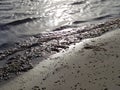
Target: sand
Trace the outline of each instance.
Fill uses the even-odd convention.
[[[116,29],[116,30],[110,32],[103,35],[99,37],[88,39],[83,40],[79,43],[74,44],[76,45],[71,45],[68,50],[63,50],[59,53],[55,54],[51,56],[47,59],[40,62],[37,66],[21,75],[15,78],[14,79],[0,85],[0,90],[120,90],[120,38],[120,29]]]

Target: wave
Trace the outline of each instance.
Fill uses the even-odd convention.
[[[71,25],[72,26],[68,25],[64,25],[66,26],[62,26],[54,29],[51,31],[58,31],[70,28],[75,28],[79,26],[75,26]]]
[[[19,20],[13,21],[8,23],[2,24],[0,26],[0,30],[5,30],[12,26],[16,26],[22,24],[29,22],[32,22],[40,19],[42,17],[36,17],[32,18],[27,18]]]
[[[77,24],[89,22],[93,21],[97,21],[102,20],[108,18],[112,18],[114,16],[112,15],[106,15],[102,16],[94,18],[88,20],[78,21],[74,21],[73,24]]]
[[[22,24],[29,22],[32,22],[36,20],[38,20],[42,17],[36,17],[32,18],[27,18],[19,20],[18,20],[8,23],[4,24],[7,26],[14,26]]]
[[[71,5],[78,5],[86,3],[86,0],[82,0],[84,1],[79,1],[71,3]]]

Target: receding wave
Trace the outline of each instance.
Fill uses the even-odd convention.
[[[75,26],[71,25],[72,26],[68,25],[64,25],[66,26],[62,26],[54,29],[51,31],[58,31],[70,28],[75,28],[79,26]]]
[[[108,18],[113,17],[113,15],[103,15],[105,16],[96,17],[98,18],[94,18],[91,20],[102,20]]]

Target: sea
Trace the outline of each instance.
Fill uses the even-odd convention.
[[[111,18],[115,18],[120,16],[120,0],[0,0],[0,46],[5,44],[6,43],[19,41],[21,39],[27,36],[32,35],[38,34],[44,32],[49,32],[56,29],[57,31],[57,28],[62,27],[61,29],[68,28],[76,27],[80,27],[87,24],[94,24],[107,21],[107,20]]]

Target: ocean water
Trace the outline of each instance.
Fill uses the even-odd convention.
[[[71,28],[75,26],[81,26],[85,24],[93,24],[97,22],[103,22],[111,18],[119,17],[120,15],[120,1],[118,0],[0,0],[0,45],[7,43],[16,41],[22,38],[24,38],[24,36],[37,34],[43,32],[47,32],[55,29],[60,27],[64,27],[62,29],[66,28],[66,26],[70,27]]]

